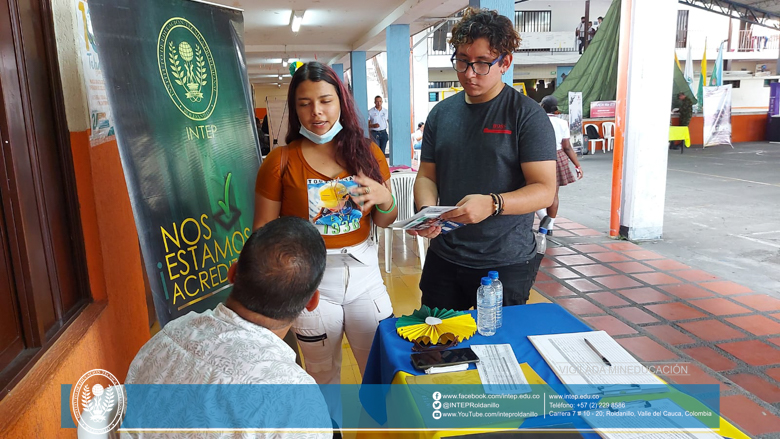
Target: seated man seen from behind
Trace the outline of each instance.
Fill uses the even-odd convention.
[[[143,346],[132,362],[126,380],[127,384],[250,384],[277,385],[273,389],[308,389],[310,398],[286,401],[285,395],[275,394],[268,402],[271,407],[260,406],[265,401],[235,401],[235,408],[227,408],[226,412],[239,413],[248,406],[255,406],[254,412],[267,412],[272,424],[288,426],[299,431],[273,432],[239,431],[214,435],[207,433],[182,433],[183,437],[235,437],[248,438],[271,437],[304,437],[311,438],[332,437],[332,430],[317,427],[303,431],[304,425],[330,426],[330,419],[325,401],[314,380],[295,361],[295,353],[283,340],[293,321],[304,308],[310,311],[316,308],[319,300],[318,286],[323,276],[326,262],[326,250],[324,242],[318,231],[306,221],[295,217],[283,217],[270,222],[253,233],[243,247],[238,262],[229,269],[228,278],[235,285],[225,303],[202,313],[192,312],[169,323]],[[254,391],[272,386],[243,386]],[[304,420],[289,413],[305,411]],[[261,429],[269,426],[253,425],[249,427]],[[310,386],[285,386],[289,384],[306,384]],[[222,400],[221,406],[234,403]],[[300,390],[290,390],[294,396]],[[156,436],[144,433],[142,437]],[[176,437],[175,433],[163,437]],[[239,424],[246,419],[237,419]]]

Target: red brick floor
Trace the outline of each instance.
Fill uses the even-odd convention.
[[[681,384],[721,384],[721,413],[746,433],[763,438],[780,438],[780,299],[769,295],[770,291],[756,291],[669,258],[634,243],[610,240],[603,233],[559,217],[556,228],[534,288],[542,294],[560,304],[595,329],[605,331],[642,362],[672,362],[686,365],[686,373],[663,376],[669,381]]]
[[[678,345],[691,344],[695,342],[693,338],[674,328],[664,324],[661,325],[649,326],[644,327],[644,330],[662,341],[672,345]]]
[[[595,329],[602,330],[613,336],[632,334],[637,334],[636,330],[614,317],[606,315],[602,316],[584,317],[583,320]]]

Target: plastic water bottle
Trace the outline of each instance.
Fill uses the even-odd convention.
[[[491,336],[495,334],[496,330],[496,300],[495,293],[492,287],[492,280],[488,277],[481,278],[481,285],[477,292],[477,298],[478,332],[484,336]]]
[[[536,234],[536,241],[537,253],[542,254],[546,253],[547,243],[547,231],[548,230],[541,226]]]
[[[499,278],[499,273],[496,271],[489,271],[488,276],[492,281],[492,287],[493,287],[496,299],[496,329],[500,328],[502,327],[503,311],[503,286]]]

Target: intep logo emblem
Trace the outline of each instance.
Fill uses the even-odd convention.
[[[93,369],[82,376],[74,388],[71,397],[71,409],[79,426],[90,433],[97,435],[101,435],[114,430],[119,424],[123,418],[127,403],[123,388],[114,375],[107,371],[100,369]]]
[[[218,82],[216,66],[212,54],[206,41],[197,28],[184,18],[176,17],[168,20],[162,27],[158,38],[157,57],[160,74],[168,94],[179,110],[187,117],[192,120],[201,121],[208,119],[212,113],[216,105],[218,94]]]

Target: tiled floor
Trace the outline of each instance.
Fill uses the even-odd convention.
[[[687,374],[662,376],[667,380],[681,384],[721,384],[721,414],[753,437],[780,439],[780,300],[670,259],[629,242],[611,240],[602,233],[561,218],[556,221],[556,228],[532,293],[532,302],[556,301],[595,329],[604,330],[645,364],[672,363],[686,366]],[[416,242],[396,231],[393,246],[391,274],[382,273],[397,316],[408,314],[420,306],[419,280],[421,269]],[[361,375],[345,338],[342,383],[361,383]],[[384,268],[384,253],[380,239],[379,263]]]
[[[670,259],[629,242],[613,240],[601,233],[560,217],[534,288],[544,296],[562,305],[592,327],[606,331],[644,363],[673,363],[687,366],[687,374],[663,376],[667,380],[682,384],[721,384],[721,413],[750,435],[763,438],[780,438],[780,306],[780,299],[767,295],[768,291],[756,291]]]

